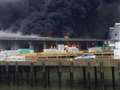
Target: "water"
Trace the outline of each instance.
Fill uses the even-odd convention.
[[[109,86],[102,88],[103,87],[95,88],[94,87],[88,88],[84,86],[79,86],[81,85],[74,87],[68,86],[70,87],[66,86],[61,87],[55,86],[57,85],[47,87],[35,86],[34,87],[25,85],[26,86],[19,86],[9,85],[11,86],[1,84],[0,86],[0,90],[115,90],[115,89],[114,89],[110,86],[111,87],[107,87]],[[116,89],[117,90],[119,90],[120,88],[116,88]]]
[[[113,85],[113,77],[112,68],[110,67],[104,67],[102,73],[101,72],[98,67],[96,71],[96,75],[95,72],[95,68],[93,67],[89,68],[87,67],[85,68],[81,67],[77,67],[72,70],[72,73],[70,67],[64,67],[60,70],[58,72],[58,67],[48,67],[44,70],[40,67],[35,67],[34,70],[37,70],[37,75],[35,78],[33,72],[30,71],[30,67],[20,67],[18,71],[16,73],[15,71],[15,67],[10,66],[8,71],[6,73],[5,68],[6,67],[0,67],[0,90],[120,90],[120,82],[119,78],[120,78],[118,69],[116,68],[114,68],[114,78],[115,80]],[[95,78],[96,76],[97,80]]]

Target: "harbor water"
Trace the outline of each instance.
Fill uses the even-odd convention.
[[[91,66],[82,67],[64,66],[35,66],[31,65],[27,66],[6,65],[1,65],[0,68],[0,89],[3,90],[119,90],[120,88],[120,76],[119,67],[89,67]]]

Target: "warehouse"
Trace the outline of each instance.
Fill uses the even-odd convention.
[[[88,39],[72,38],[60,38],[44,37],[36,37],[26,36],[28,37],[24,36],[17,36],[19,37],[15,36],[0,36],[0,49],[9,50],[13,50],[21,48],[30,48],[35,50],[36,51],[43,51],[43,49],[48,48],[50,48],[52,46],[56,46],[58,44],[76,45],[79,49],[87,49],[89,47],[102,46],[105,41],[106,41],[108,40],[100,39]]]

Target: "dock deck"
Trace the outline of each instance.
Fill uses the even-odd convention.
[[[115,60],[110,56],[105,58],[101,57],[97,58],[94,60],[75,60],[67,58],[39,58],[37,61],[33,62],[27,61],[29,62],[0,62],[0,80],[2,83],[4,82],[9,85],[11,84],[16,85],[27,85],[25,84],[35,86],[37,85],[40,86],[48,87],[52,85],[52,82],[54,82],[60,87],[61,87],[65,84],[62,83],[67,81],[67,82],[70,86],[75,87],[77,81],[81,82],[82,83],[78,85],[82,85],[85,86],[86,89],[93,88],[97,88],[100,86],[104,88],[108,85],[109,84],[113,89],[117,87],[119,87],[118,83],[120,79],[120,62],[119,60]],[[106,89],[102,89],[104,90]]]
[[[77,60],[66,58],[42,58],[36,61],[31,62],[33,61],[16,62],[8,62],[2,61],[1,60],[0,65],[17,65],[15,64],[20,65],[24,65],[22,66],[27,65],[31,65],[31,64],[35,66],[40,66],[44,65],[49,66],[60,66],[58,65],[67,66],[71,66],[71,65],[75,67],[76,66],[89,66],[93,67],[96,66],[96,67],[101,65],[101,64],[106,67],[116,66],[120,65],[120,60],[115,60],[111,58],[99,58],[95,59],[91,60],[93,59],[89,60],[90,59],[86,60]]]

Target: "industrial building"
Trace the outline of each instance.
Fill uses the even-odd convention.
[[[0,33],[0,49],[9,50],[13,50],[21,48],[27,48],[34,49],[36,51],[43,51],[43,49],[54,47],[55,47],[59,44],[70,45],[68,46],[73,45],[77,45],[75,46],[81,50],[84,50],[89,48],[92,47],[99,47],[99,46],[101,47],[106,44],[107,45],[114,46],[116,42],[120,40],[120,23],[115,23],[115,26],[114,27],[110,27],[109,32],[109,38],[107,39],[101,39],[85,38],[63,38],[47,37],[32,36],[16,35],[18,34],[14,35],[1,35]]]
[[[60,38],[44,37],[33,37],[29,36],[31,37],[27,36],[28,37],[20,36],[21,37],[14,36],[16,37],[12,36],[14,37],[10,36],[11,37],[6,36],[2,36],[2,38],[0,35],[0,49],[11,50],[13,50],[21,48],[27,48],[34,49],[36,51],[43,51],[43,49],[48,48],[50,48],[52,46],[56,46],[58,44],[71,45],[75,45],[80,49],[87,49],[89,47],[95,47],[96,45],[99,46],[103,45],[104,41],[108,41],[107,40],[99,39],[89,39],[73,38]]]
[[[23,55],[14,55],[10,53],[10,55],[4,55],[4,53],[1,53],[1,57],[4,59],[1,58],[0,69],[0,82],[6,83],[9,85],[15,85],[15,84],[19,85],[21,84],[33,86],[42,85],[46,88],[47,86],[47,88],[51,85],[55,86],[52,82],[52,81],[59,85],[58,86],[62,87],[62,85],[64,85],[63,81],[68,84],[69,83],[73,88],[74,84],[76,87],[76,82],[80,81],[81,82],[85,85],[87,85],[88,86],[84,88],[93,89],[90,87],[93,87],[97,89],[97,87],[102,87],[103,90],[105,89],[108,84],[114,88],[117,86],[119,81],[120,75],[118,75],[120,72],[119,67],[120,63],[118,59],[118,61],[113,59],[113,53],[106,53],[100,52],[102,53],[94,53],[97,57],[93,59],[83,59],[75,60],[73,56],[75,55],[76,58],[77,54],[76,53],[72,55],[68,53],[58,53],[62,56],[62,58],[57,56],[57,54],[53,53],[52,54],[54,54],[54,57],[50,55],[50,59],[49,57],[49,53],[42,54],[40,53],[35,53]],[[42,37],[21,36],[11,36],[7,35],[1,36],[0,34],[0,48],[3,49],[7,49],[7,54],[9,50],[14,53],[15,49],[24,48],[28,48],[33,49],[36,51],[42,51],[47,48],[54,47],[61,44],[62,45],[67,45],[71,46],[74,45],[80,49],[80,50],[84,50],[89,48],[92,47],[102,47],[109,42],[118,42],[116,37],[116,39],[111,35],[115,35],[115,31],[118,31],[119,29],[116,30],[112,29],[114,30],[110,32],[111,38],[108,39],[110,40],[100,39],[95,39],[67,38],[62,38]],[[46,57],[41,56],[46,54]],[[62,54],[65,54],[63,58]],[[24,58],[26,59],[24,61],[23,57]],[[78,84],[81,85],[81,83]],[[82,53],[85,54],[87,53]]]

